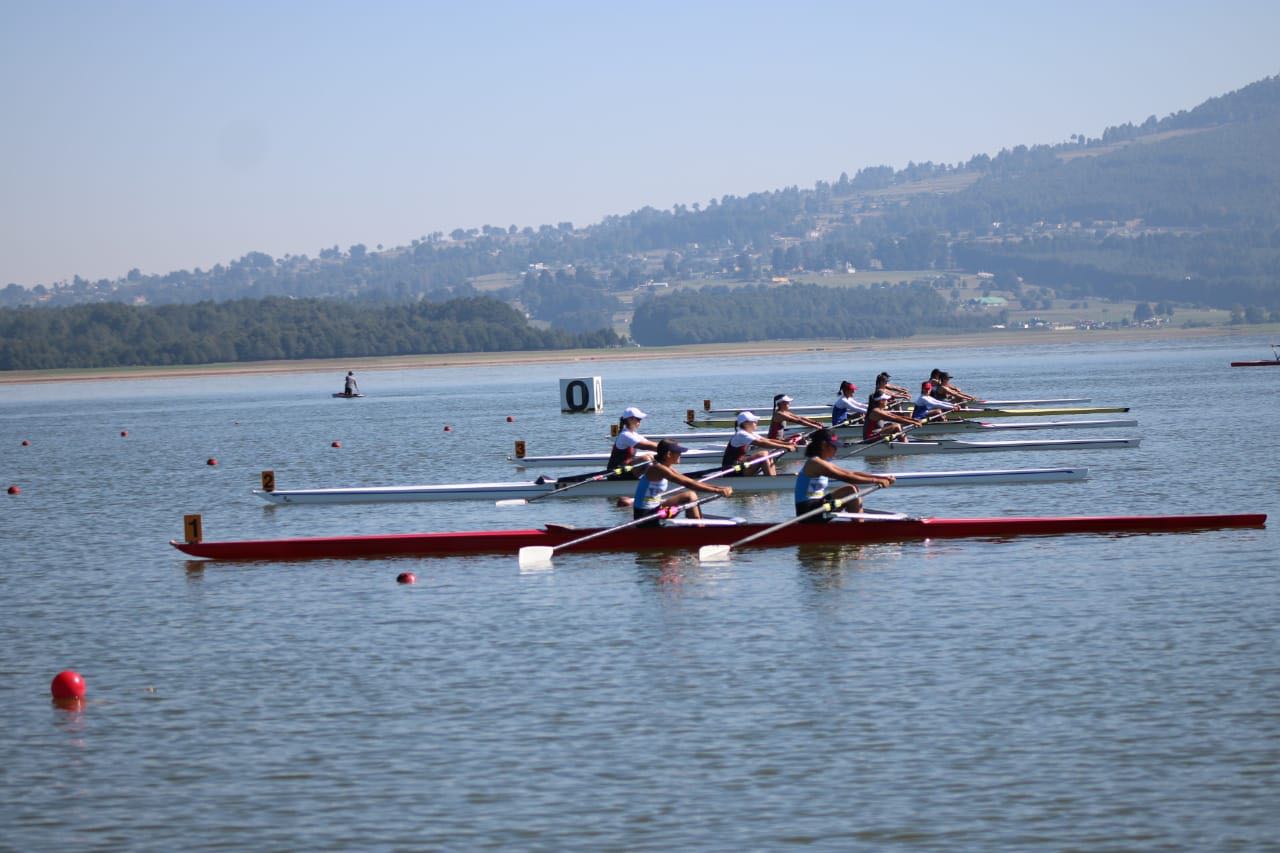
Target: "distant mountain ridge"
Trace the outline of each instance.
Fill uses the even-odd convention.
[[[146,276],[137,271],[115,281],[79,279],[29,290],[13,284],[0,291],[0,305],[63,305],[110,301],[156,304],[284,296],[400,303],[473,295],[480,277],[506,277],[508,285],[493,292],[544,320],[577,330],[607,325],[618,295],[651,281],[693,279],[756,281],[803,271],[881,268],[989,271],[1053,289],[1062,296],[1129,296],[1280,311],[1280,157],[1280,76],[1272,76],[1166,117],[1108,128],[1096,139],[1077,134],[1064,144],[1015,147],[957,164],[911,163],[903,169],[875,166],[803,189],[792,187],[659,210],[647,207],[588,226],[494,227],[432,234],[382,252],[361,245],[278,259],[256,252],[215,268]]]

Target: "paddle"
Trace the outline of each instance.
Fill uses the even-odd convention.
[[[688,509],[721,497],[720,495],[712,495],[689,503],[662,508],[654,515],[632,520],[617,526],[596,532],[557,546],[526,546],[519,549],[518,562],[521,568],[547,565],[556,551],[647,522],[652,522],[655,518],[662,519],[672,517]],[[735,472],[739,472],[787,452],[780,449],[768,454],[714,472],[699,479],[698,482],[705,482]],[[681,491],[686,487],[680,486],[661,493],[659,499]]]
[[[818,507],[772,526],[728,545],[706,545],[699,548],[698,557],[700,562],[728,560],[732,549],[737,548],[820,514],[835,511],[845,504],[862,497],[882,487],[876,483],[861,491],[856,490],[845,497],[826,501]]]
[[[545,494],[529,499],[506,499],[495,501],[495,507],[508,507],[524,505],[567,492],[582,485],[606,479],[611,476],[624,474],[641,468],[648,465],[653,460],[649,459],[632,465],[622,466],[595,474],[584,479],[578,480],[568,485],[556,488]]]

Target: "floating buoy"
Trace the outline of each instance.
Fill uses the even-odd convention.
[[[123,429],[120,433],[121,437],[127,437],[128,435],[128,431]]]
[[[8,494],[12,495],[16,495],[20,494],[21,490],[19,486],[15,485],[10,485],[7,490]]]
[[[30,446],[30,441],[25,439],[21,442],[21,446]]]
[[[411,572],[402,572],[397,577],[397,582],[401,584],[416,584],[416,575]]]
[[[332,442],[331,443],[331,447],[336,448],[341,448],[342,446],[341,442],[336,440]]]
[[[57,674],[53,679],[51,685],[51,693],[54,700],[61,702],[78,701],[84,698],[86,691],[86,686],[83,678],[77,671],[65,670]]]
[[[218,459],[211,457],[206,461],[206,465],[210,466],[214,466],[218,465]]]
[[[509,423],[513,423],[516,419],[512,416],[508,415],[505,420]]]
[[[633,506],[633,499],[629,497],[618,497],[615,503],[615,506],[620,507],[628,507]]]
[[[450,425],[446,424],[443,429],[444,432],[450,432],[452,431],[452,427]]]

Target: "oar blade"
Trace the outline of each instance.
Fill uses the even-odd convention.
[[[519,498],[517,499],[506,499],[495,501],[495,507],[510,507],[527,505],[529,503],[528,499]]]
[[[699,548],[698,555],[699,562],[717,562],[728,561],[731,553],[731,546],[727,545],[706,545]]]
[[[526,546],[519,549],[518,556],[518,564],[521,569],[544,568],[551,565],[554,549],[549,546]]]

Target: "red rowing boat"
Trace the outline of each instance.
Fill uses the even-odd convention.
[[[1273,360],[1243,361],[1231,362],[1229,366],[1236,367],[1259,366],[1280,366],[1280,359],[1271,359]]]
[[[968,518],[921,518],[791,525],[753,543],[751,547],[783,547],[801,545],[832,545],[946,538],[1105,533],[1176,532],[1237,527],[1265,527],[1266,514],[1239,514],[1231,515],[1178,515]],[[516,554],[522,548],[532,546],[558,546],[606,529],[551,526],[541,529],[344,536],[220,542],[170,542],[175,548],[192,556],[223,560],[285,560],[412,556],[444,556],[482,554]],[[725,526],[677,526],[642,529],[624,529],[563,550],[566,551],[698,550],[701,546],[730,544],[773,525],[750,523]]]

